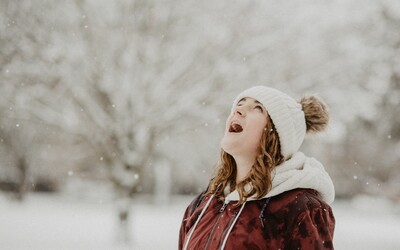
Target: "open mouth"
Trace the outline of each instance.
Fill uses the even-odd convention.
[[[243,129],[241,125],[235,122],[234,122],[230,125],[229,130],[229,132],[235,133],[239,133],[243,131]]]

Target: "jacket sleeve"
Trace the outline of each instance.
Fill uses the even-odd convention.
[[[186,227],[187,229],[186,223],[189,216],[190,206],[190,205],[187,207],[182,220],[180,229],[179,233],[179,237],[178,248],[179,250],[183,249],[183,247],[184,241],[186,237]]]
[[[183,249],[183,245],[185,240],[188,229],[190,226],[189,224],[188,226],[189,220],[190,218],[196,208],[198,207],[202,200],[204,196],[205,192],[203,192],[194,199],[186,209],[182,220],[180,229],[179,234],[178,248],[179,250]]]
[[[333,215],[330,206],[324,207],[313,208],[308,210],[301,213],[289,232],[288,238],[285,243],[285,249],[334,249],[333,242],[333,237],[335,225],[335,219]]]

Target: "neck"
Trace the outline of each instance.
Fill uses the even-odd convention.
[[[247,157],[234,157],[236,164],[236,183],[238,183],[246,178],[252,167],[254,163],[254,159],[251,159]]]

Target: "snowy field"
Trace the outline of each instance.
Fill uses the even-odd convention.
[[[90,249],[103,250],[141,249],[145,250],[158,249],[177,249],[177,240],[181,217],[186,206],[192,197],[179,196],[171,198],[171,205],[157,206],[144,197],[140,197],[137,203],[133,205],[131,221],[132,243],[128,246],[117,243],[116,210],[110,202],[96,201],[81,201],[76,198],[57,196],[32,194],[22,203],[8,200],[0,192],[0,250],[37,250]],[[335,235],[335,249],[371,249],[400,250],[400,213],[399,208],[387,201],[362,197],[350,201],[336,201],[333,205],[334,212],[337,220]]]

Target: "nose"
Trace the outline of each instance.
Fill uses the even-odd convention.
[[[240,116],[244,116],[242,117],[246,116],[246,112],[243,106],[237,106],[236,108],[235,106],[234,113],[234,114],[238,114]]]

